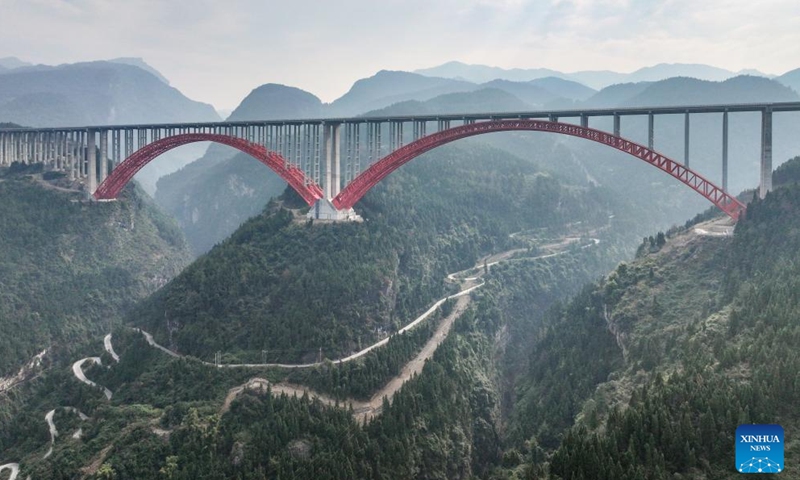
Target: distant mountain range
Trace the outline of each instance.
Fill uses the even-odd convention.
[[[25,126],[44,127],[196,121],[219,121],[220,117],[211,105],[189,99],[178,90],[170,86],[167,79],[141,59],[129,58],[57,66],[33,65],[14,58],[7,58],[0,61],[5,70],[0,72],[0,122],[11,122]],[[154,194],[156,178],[177,169],[202,155],[204,147],[195,144],[170,153],[161,161],[148,165],[136,177],[150,194]]]
[[[614,84],[662,80],[674,77],[689,77],[703,80],[720,81],[742,74],[762,76],[768,78],[774,76],[754,70],[744,70],[737,72],[702,64],[661,64],[642,68],[630,73],[623,73],[605,70],[595,71],[582,71],[567,73],[544,68],[522,69],[506,69],[482,65],[472,65],[454,61],[434,67],[414,71],[425,76],[440,77],[482,83],[497,79],[516,81],[528,81],[546,77],[555,77],[575,81],[598,90]]]
[[[347,93],[328,105],[311,93],[288,86],[268,84],[255,88],[227,118],[234,121],[425,113],[458,113],[565,108],[664,105],[731,102],[800,101],[800,68],[770,79],[763,74],[745,75],[705,65],[655,65],[629,74],[607,71],[587,71],[568,74],[548,69],[510,70],[452,62],[441,66],[414,72],[384,70],[354,83]],[[56,66],[33,65],[15,58],[0,59],[0,122],[37,126],[194,121],[218,121],[220,117],[211,106],[190,100],[169,85],[169,81],[141,59],[134,58]],[[226,237],[242,222],[259,211],[267,200],[283,191],[284,182],[256,161],[228,147],[198,145],[167,154],[175,155],[150,164],[137,178],[152,195],[159,177],[156,201],[178,219],[196,253],[201,253]],[[563,175],[585,175],[607,185],[617,175],[612,162],[585,163],[577,159],[608,157],[609,153],[565,141],[572,160],[564,160],[565,151],[538,152],[542,146],[556,144],[501,136],[481,140],[520,156],[536,154]],[[755,139],[747,138],[753,118],[742,122],[732,120],[731,165],[744,165],[732,171],[731,186],[739,189],[749,185]],[[658,118],[656,147],[678,159],[682,159],[681,119]],[[692,144],[692,157],[703,172],[716,178],[718,152],[695,139]],[[700,115],[692,124],[692,139],[712,138],[719,134],[717,125]],[[640,141],[643,127],[638,119],[624,119],[625,135]],[[798,145],[782,143],[775,153],[776,163],[791,155]],[[784,125],[776,121],[776,135],[787,136]],[[593,126],[606,127],[600,119]],[[180,171],[175,170],[198,158]]]

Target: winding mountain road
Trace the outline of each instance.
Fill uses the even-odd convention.
[[[112,340],[112,334],[110,333],[104,337],[104,348],[118,364],[119,361],[119,357],[114,350],[111,340]]]
[[[72,369],[75,376],[82,382],[93,387],[102,389],[108,401],[111,400],[113,394],[110,390],[93,382],[86,377],[83,371],[83,366],[85,362],[90,362],[103,366],[100,357],[88,357],[77,361],[73,364]]]
[[[48,425],[51,438],[50,447],[42,459],[47,459],[53,452],[56,437],[58,436],[58,431],[53,419],[57,409],[53,409],[45,414],[45,420]],[[60,407],[67,411],[72,412],[79,416],[82,422],[89,419],[89,417],[74,407]],[[78,433],[82,431],[79,429],[73,436],[74,439],[76,435],[79,437]]]
[[[401,372],[380,389],[367,402],[354,399],[337,400],[308,388],[286,382],[274,383],[259,377],[253,378],[244,384],[230,389],[219,413],[226,412],[235,398],[245,390],[257,390],[265,392],[269,389],[272,393],[300,397],[307,395],[331,406],[338,405],[353,409],[355,418],[361,422],[367,421],[380,414],[384,398],[390,399],[412,376],[421,372],[425,364],[448,334],[454,322],[466,309],[470,301],[469,293],[483,286],[485,282],[475,284],[483,275],[486,269],[505,261],[539,260],[556,257],[570,252],[564,248],[579,241],[580,237],[565,237],[562,241],[544,246],[545,251],[562,250],[533,257],[511,259],[510,257],[528,249],[514,249],[481,259],[475,266],[447,275],[448,280],[461,282],[462,290],[437,301],[425,312],[397,332],[401,333],[410,330],[430,316],[447,300],[458,299],[451,313],[441,321],[435,332],[415,357],[404,366]],[[310,368],[322,365],[328,361],[302,364],[280,364],[276,363],[248,364],[218,364],[202,361],[203,364],[220,368],[255,368],[272,367],[292,369]],[[391,337],[387,337],[349,356],[331,361],[336,364],[352,361],[387,343]],[[137,328],[136,330],[143,334],[148,344],[174,357],[182,356],[157,343],[149,333]],[[592,242],[579,248],[584,249],[600,244],[600,239],[592,238]],[[474,276],[460,278],[472,271]]]
[[[0,474],[5,470],[10,470],[11,472],[8,480],[16,480],[19,472],[19,464],[15,463],[9,463],[4,465],[0,465]]]

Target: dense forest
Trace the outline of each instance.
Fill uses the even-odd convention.
[[[37,478],[69,478],[80,470],[91,478],[309,478],[468,478],[503,471],[502,462],[521,463],[522,457],[503,460],[503,427],[499,405],[501,372],[494,355],[506,348],[507,321],[497,302],[506,295],[502,264],[487,270],[487,286],[474,294],[473,308],[462,315],[418,376],[409,381],[367,426],[357,422],[345,408],[324,405],[310,397],[297,399],[244,391],[224,410],[220,408],[228,391],[255,377],[303,383],[338,398],[366,398],[389,380],[430,336],[434,325],[453,308],[451,302],[413,331],[393,337],[388,345],[352,363],[326,366],[300,374],[276,369],[216,369],[189,358],[175,359],[147,345],[141,335],[123,326],[114,327],[113,336],[120,363],[103,353],[100,335],[82,354],[102,356],[103,366],[86,367],[86,376],[114,393],[109,403],[98,390],[77,382],[66,362],[16,389],[0,406],[0,458],[19,458],[24,474]],[[198,319],[194,341],[208,346],[196,356],[229,345],[222,360],[290,359],[298,353],[277,348],[263,352],[262,329],[293,335],[287,345],[307,345],[304,354],[314,358],[321,338],[333,342],[342,331],[350,349],[373,340],[352,327],[383,315],[383,334],[403,325],[455,286],[444,281],[447,273],[472,266],[481,255],[513,248],[520,250],[508,268],[536,279],[523,289],[539,311],[608,269],[624,252],[625,214],[615,205],[615,221],[609,222],[611,199],[602,189],[564,185],[525,162],[487,148],[473,158],[454,148],[433,156],[393,176],[364,200],[361,210],[365,223],[323,226],[297,218],[297,200],[288,193],[135,310],[128,319],[153,330],[163,343],[194,354],[180,340]],[[596,249],[584,241],[560,256],[541,260],[523,258],[543,253],[534,245],[549,243],[567,234],[589,236],[600,231],[605,239]],[[53,443],[54,454],[42,460],[50,444],[44,413],[58,406],[76,407],[90,418],[83,422],[58,409],[55,419],[61,433],[82,429],[80,440],[63,433]],[[467,184],[433,173],[457,161]],[[289,325],[265,321],[267,314],[289,318]],[[320,303],[308,302],[307,291],[319,291]],[[172,336],[163,330],[165,305]],[[185,312],[184,325],[176,322],[176,312]],[[249,312],[245,322],[230,313]],[[360,315],[354,319],[344,313],[354,311]]]
[[[454,287],[443,279],[447,273],[472,266],[485,253],[514,249],[515,254],[491,268],[479,266],[485,282],[418,375],[410,380],[367,422],[345,406],[347,398],[369,398],[410,359],[454,306],[449,302],[425,322],[355,362],[295,372],[274,368],[213,368],[190,356],[176,359],[149,345],[141,334],[119,323],[112,327],[119,363],[103,352],[100,334],[80,354],[101,356],[103,364],[84,368],[86,376],[114,393],[111,399],[73,377],[69,361],[58,362],[0,400],[0,458],[19,461],[23,474],[36,478],[139,478],[504,479],[660,479],[733,477],[733,433],[739,423],[779,423],[789,430],[796,423],[791,407],[797,402],[796,320],[800,306],[796,253],[800,247],[800,187],[795,185],[798,158],[775,172],[781,186],[762,200],[755,199],[731,236],[702,235],[694,229],[695,223],[720,220],[710,211],[681,227],[643,239],[635,258],[596,280],[622,257],[628,233],[624,212],[611,214],[597,201],[592,214],[571,222],[558,213],[603,192],[557,184],[538,200],[556,211],[528,219],[503,211],[520,198],[499,178],[484,201],[491,213],[468,212],[453,218],[458,209],[442,196],[411,205],[417,178],[399,176],[364,200],[362,224],[319,225],[297,217],[297,199],[288,193],[137,308],[128,320],[141,320],[181,353],[206,343],[196,356],[230,345],[222,360],[292,358],[287,350],[262,351],[264,338],[254,340],[268,313],[291,318],[295,328],[282,330],[307,342],[305,355],[314,356],[314,343],[343,331],[351,349],[368,343],[366,335],[340,320],[355,299],[362,318],[386,316],[385,331],[397,328]],[[242,386],[257,377],[279,387],[284,382],[302,383],[343,403],[329,405],[309,393],[299,398]],[[325,285],[339,267],[338,258],[353,290],[319,290],[330,305],[303,301],[302,289]],[[584,239],[561,248],[564,254],[539,258],[563,236]],[[51,441],[44,415],[53,408],[60,435]],[[197,344],[180,343],[199,318],[211,333],[196,328]],[[380,275],[391,277],[395,295],[389,306],[386,281],[368,289]],[[419,208],[412,233],[401,214]],[[301,323],[309,313],[326,324]],[[158,331],[166,309],[170,330]],[[88,416],[85,420],[62,407],[74,407]],[[518,188],[535,188],[541,174]],[[238,318],[230,314],[239,311],[263,315]],[[316,274],[294,280],[313,265]],[[797,466],[787,465],[786,474],[797,474]],[[787,457],[798,447],[787,443]]]
[[[569,221],[601,226],[607,225],[613,197],[601,188],[569,186],[539,171],[532,163],[485,146],[468,151],[446,147],[395,172],[366,196],[359,206],[365,222],[318,226],[288,209],[296,205],[291,192],[267,207],[262,214],[245,223],[233,235],[190,266],[160,292],[141,304],[129,319],[154,334],[160,343],[210,362],[219,351],[225,363],[248,362],[296,362],[316,360],[320,354],[327,359],[340,358],[391,333],[447,292],[443,280],[448,273],[474,265],[480,256],[509,247],[512,232],[539,227],[563,228]]]
[[[180,231],[171,219],[158,211],[141,191],[131,187],[126,190],[122,201],[101,203],[85,201],[82,193],[60,189],[46,180],[48,173],[41,173],[41,165],[16,165],[0,170],[0,238],[4,239],[0,253],[0,324],[4,333],[0,338],[0,377],[5,376],[43,350],[48,350],[45,361],[62,352],[68,352],[86,337],[106,331],[140,300],[162,286],[188,264],[190,256]]]
[[[742,423],[778,423],[790,430],[796,423],[793,407],[800,398],[795,375],[799,368],[796,341],[800,301],[796,253],[800,248],[800,188],[796,186],[799,159],[792,160],[774,173],[784,186],[751,203],[745,217],[738,222],[733,239],[697,235],[690,229],[667,238],[645,239],[638,258],[630,264],[621,264],[611,275],[570,302],[549,312],[546,329],[529,358],[529,370],[515,417],[516,435],[525,439],[529,463],[523,471],[531,478],[596,479],[730,478],[740,475],[734,469],[733,449],[735,428]],[[797,466],[787,462],[785,474],[794,477],[799,471]],[[789,459],[797,447],[788,443],[786,455]],[[576,419],[564,436],[555,434]]]

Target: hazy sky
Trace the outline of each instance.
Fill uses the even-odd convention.
[[[800,66],[800,0],[285,0],[0,0],[0,57],[13,56],[36,63],[55,64],[126,56],[142,57],[191,98],[214,104],[218,108],[234,108],[255,86],[271,82],[301,87],[329,102],[346,92],[354,81],[383,69],[408,70],[433,66],[452,60],[506,67],[546,67],[563,71],[608,69],[626,72],[657,63],[705,63],[733,70],[754,68],[776,75]]]

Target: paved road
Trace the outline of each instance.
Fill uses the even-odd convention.
[[[384,397],[391,399],[407,380],[422,371],[426,360],[430,358],[449,332],[454,322],[466,309],[470,301],[469,293],[483,286],[485,282],[473,285],[484,274],[482,266],[490,267],[503,261],[524,260],[537,260],[555,257],[569,252],[565,250],[532,257],[508,260],[511,256],[525,249],[515,249],[484,258],[476,266],[448,275],[447,280],[462,282],[462,290],[458,293],[438,300],[428,310],[398,331],[400,333],[411,329],[427,318],[441,306],[446,300],[459,298],[454,309],[439,325],[436,331],[417,355],[404,366],[400,374],[392,379],[367,402],[351,399],[338,402],[332,398],[302,386],[284,382],[273,384],[262,378],[253,378],[244,384],[230,389],[224,401],[220,413],[226,412],[234,399],[246,389],[264,391],[270,389],[273,394],[285,394],[300,397],[304,395],[315,398],[328,405],[342,405],[353,408],[355,418],[360,421],[369,420],[380,413]],[[295,369],[319,366],[326,362],[317,362],[305,364],[230,364],[218,365],[203,361],[206,365],[218,367],[242,367],[246,368],[273,367]],[[354,360],[389,342],[389,337],[347,357],[333,360],[335,364]],[[151,334],[137,328],[135,330],[143,334],[148,344],[174,357],[182,356],[155,342]],[[563,241],[545,246],[549,248],[564,248],[578,241],[579,237],[566,237]],[[592,243],[580,248],[583,249],[600,244],[600,239],[592,238]],[[461,279],[458,277],[472,271],[476,271],[475,276]],[[110,347],[110,336],[106,348]]]
[[[14,480],[17,478],[19,471],[19,465],[16,463],[7,463],[9,464],[1,465],[0,468],[0,473],[4,471],[5,470],[9,470],[12,472],[11,473],[8,480]]]
[[[365,348],[360,351],[343,358],[303,364],[261,363],[235,364],[223,364],[217,365],[212,362],[200,361],[204,364],[221,368],[259,368],[268,367],[275,368],[298,369],[311,368],[323,365],[328,362],[341,363],[352,361],[367,354],[374,349],[385,345],[391,337],[387,337]],[[478,284],[465,289],[453,295],[448,296],[439,300],[425,312],[397,332],[400,333],[410,330],[430,316],[433,313],[447,300],[461,297],[467,295],[484,284]],[[135,328],[135,330],[143,334],[148,344],[172,356],[177,358],[182,356],[157,343],[151,334],[139,328]]]
[[[119,362],[119,357],[114,350],[111,342],[112,338],[112,334],[110,333],[104,337],[104,345],[105,349],[111,356],[116,362]]]
[[[109,401],[112,397],[112,392],[108,389],[97,384],[86,378],[82,368],[85,362],[92,362],[102,366],[102,363],[100,357],[88,357],[77,361],[73,364],[72,369],[75,376],[82,382],[93,387],[100,388],[103,390],[106,397]]]
[[[262,378],[254,378],[242,385],[232,388],[227,395],[220,413],[227,411],[232,401],[246,389],[264,391],[270,389],[273,394],[285,393],[290,396],[300,397],[307,395],[331,406],[338,405],[353,409],[355,419],[362,423],[370,420],[381,412],[384,397],[391,400],[393,396],[412,376],[421,372],[425,364],[448,334],[454,322],[467,308],[471,298],[467,294],[484,285],[484,283],[470,286],[472,282],[479,280],[483,273],[478,267],[484,264],[488,266],[495,265],[513,255],[517,249],[488,257],[482,260],[474,267],[448,275],[448,279],[456,281],[461,274],[478,269],[478,276],[462,279],[466,288],[457,294],[438,300],[429,310],[402,329],[404,331],[413,327],[436,310],[447,299],[460,297],[451,313],[439,325],[436,331],[417,355],[404,366],[400,374],[392,379],[366,402],[353,399],[338,401],[305,387],[284,382],[273,384]],[[386,343],[387,338],[353,355],[339,361],[348,361]],[[530,260],[551,258],[568,252],[563,251],[526,258]],[[592,243],[581,248],[586,248],[599,244],[600,239],[593,239]],[[563,248],[574,242],[566,241],[557,245]]]
[[[55,440],[58,435],[58,431],[53,420],[55,413],[57,409],[53,409],[45,414],[45,419],[48,425],[51,438],[50,446],[47,452],[43,457],[43,459],[47,459],[52,453]],[[73,407],[62,407],[67,411],[75,413],[82,421],[86,421],[89,417],[75,408]],[[79,429],[76,433],[83,431]]]

